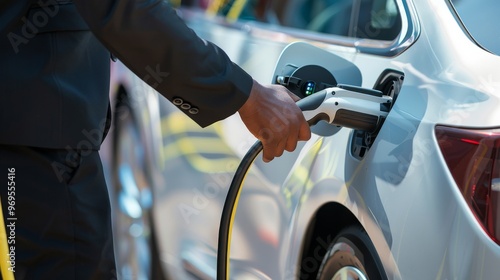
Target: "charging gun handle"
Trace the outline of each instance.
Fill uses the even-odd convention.
[[[325,113],[319,112],[311,115],[311,111],[317,110],[326,99],[328,93],[325,91],[321,91],[300,100],[296,102],[297,106],[301,109],[304,114],[309,125],[312,126],[316,124],[321,120],[330,121],[330,117]]]
[[[322,120],[333,125],[370,132],[374,132],[379,128],[382,119],[386,117],[390,109],[392,102],[392,98],[388,96],[383,96],[381,92],[372,92],[365,89],[344,86],[331,88],[328,88],[315,93],[300,100],[296,103],[302,111],[305,118],[311,126],[316,124]]]

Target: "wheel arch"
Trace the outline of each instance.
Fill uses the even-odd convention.
[[[330,245],[338,234],[344,229],[351,226],[357,226],[366,231],[355,215],[345,206],[336,202],[329,202],[318,208],[313,217],[307,226],[301,248],[301,252],[299,257],[298,270],[298,279],[316,279],[317,273],[323,259],[328,250]],[[382,274],[385,274],[384,268],[381,266],[378,268]],[[377,255],[378,259],[381,257]]]

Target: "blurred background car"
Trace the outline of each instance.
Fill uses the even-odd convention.
[[[343,274],[360,279],[495,279],[500,274],[500,212],[498,198],[500,174],[500,65],[497,15],[500,6],[493,1],[449,0],[288,0],[170,1],[194,31],[223,48],[232,59],[262,83],[276,83],[276,75],[289,75],[304,66],[315,65],[327,70],[340,83],[379,90],[395,100],[390,113],[378,132],[370,133],[319,123],[311,140],[298,146],[297,150],[267,164],[257,158],[244,184],[233,231],[231,250],[231,279],[338,279]],[[113,64],[111,94],[114,113],[113,127],[101,151],[112,201],[118,274],[121,279],[215,279],[217,238],[221,213],[228,186],[241,159],[255,140],[245,129],[237,115],[202,129],[118,62]]]

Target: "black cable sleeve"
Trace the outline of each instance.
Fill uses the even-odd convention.
[[[219,230],[217,256],[217,280],[228,280],[227,269],[229,265],[228,253],[228,240],[231,233],[230,230],[231,221],[234,208],[237,207],[236,202],[237,197],[248,170],[257,156],[263,149],[262,141],[256,141],[243,158],[238,167],[229,188],[223,208]],[[299,100],[296,104],[302,111],[307,110],[313,110],[318,108],[326,98],[326,91],[322,94],[317,93],[304,99]],[[315,124],[322,119],[329,119],[326,114],[320,114],[308,122],[310,126]]]
[[[251,165],[263,148],[261,141],[257,141],[249,150],[243,158],[236,171],[228,191],[222,212],[219,233],[217,256],[217,280],[227,280],[227,268],[229,264],[228,255],[228,239],[230,235],[230,225],[234,207],[238,207],[235,204],[239,191],[242,186],[243,181]]]

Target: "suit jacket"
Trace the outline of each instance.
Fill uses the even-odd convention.
[[[137,75],[180,108],[201,126],[206,126],[236,112],[248,98],[252,85],[252,78],[238,66],[234,64],[220,48],[199,38],[177,15],[175,11],[164,1],[158,0],[133,1],[129,0],[1,0],[0,8],[0,144],[19,145],[52,148],[88,148],[89,138],[93,149],[98,149],[109,122],[109,73],[110,51]]]

